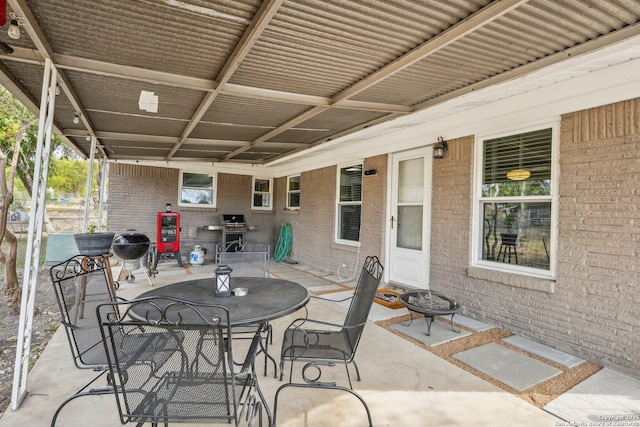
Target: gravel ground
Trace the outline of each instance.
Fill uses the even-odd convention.
[[[34,317],[34,326],[31,344],[31,365],[33,365],[59,325],[59,314],[55,297],[48,272],[48,268],[44,268],[40,274],[36,294]],[[11,400],[17,339],[20,318],[18,314],[9,310],[4,299],[0,295],[0,418],[7,409]]]

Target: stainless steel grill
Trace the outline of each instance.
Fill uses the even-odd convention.
[[[244,234],[248,231],[248,227],[245,221],[244,215],[238,214],[224,214],[223,219],[222,240],[228,251],[235,251],[236,249],[233,244],[240,245],[244,239]]]

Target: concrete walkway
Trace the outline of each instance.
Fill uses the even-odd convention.
[[[538,408],[417,346],[409,340],[371,322],[365,329],[357,357],[363,381],[354,383],[354,388],[368,403],[375,426],[500,426],[505,425],[538,427],[566,425],[564,421],[598,420],[598,416],[620,415],[625,413],[640,414],[640,387],[625,390],[624,402],[611,392],[622,381],[638,381],[627,376],[608,378],[616,383],[607,388],[610,393],[609,407],[599,407],[594,411],[587,407],[577,408],[585,402],[568,394],[551,409],[565,419]],[[59,329],[30,373],[28,394],[18,411],[8,410],[0,421],[0,427],[49,425],[53,413],[61,402],[94,377],[96,373],[76,370],[71,361],[64,331]],[[360,402],[346,392],[307,390],[291,388],[280,394],[278,413],[278,427],[367,426],[366,415]],[[80,426],[103,427],[120,425],[113,395],[80,398],[65,407],[58,420],[58,426]],[[315,293],[336,291],[348,293],[356,283],[339,283],[338,278],[302,265],[272,264],[272,274],[301,283]],[[191,266],[181,270],[176,263],[166,262],[158,265],[159,274],[152,279],[155,286],[201,277],[212,277],[213,265]],[[344,303],[313,299],[308,305],[309,317],[341,322],[345,313]],[[305,314],[301,311],[273,322],[274,341],[271,353],[278,358],[282,332],[293,319]],[[133,283],[123,283],[118,293],[125,298],[132,298],[149,289],[149,284],[142,275]],[[268,401],[272,407],[275,391],[282,383],[273,377],[273,368],[269,367],[269,376],[258,378]],[[398,314],[393,310],[374,304],[371,321]],[[332,374],[339,383],[345,384],[345,374],[343,368],[337,368]],[[100,378],[96,386],[102,386],[106,383]],[[596,385],[586,387],[604,387],[596,380]],[[339,293],[330,293],[335,299]]]

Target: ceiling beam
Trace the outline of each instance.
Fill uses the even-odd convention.
[[[218,85],[218,89],[223,88],[237,69],[275,15],[284,0],[264,0],[252,21],[237,44],[217,77]],[[170,160],[184,142],[184,141],[193,131],[201,119],[214,101],[219,92],[211,92],[206,95],[182,133],[180,138],[180,142],[175,145],[168,155],[166,160]]]
[[[561,62],[571,58],[575,58],[613,45],[624,40],[640,35],[640,24],[635,24],[630,26],[594,39],[526,64],[459,89],[421,103],[414,106],[413,111],[417,112],[452,99],[492,86],[512,80]]]
[[[264,142],[281,133],[294,127],[298,124],[303,122],[309,118],[317,115],[329,109],[329,106],[318,106],[290,120],[258,138],[248,147],[244,147],[237,149],[230,153],[222,157],[220,161],[226,161],[246,151],[251,148]]]
[[[343,103],[349,106],[349,99],[387,78],[399,72],[409,66],[423,59],[472,32],[492,22],[512,10],[530,0],[500,0],[493,2],[407,53],[397,58],[367,77],[332,97],[331,105],[337,107]],[[256,145],[278,134],[286,131],[289,127],[281,126],[255,140]],[[311,110],[316,113],[312,115],[307,112],[299,116],[307,119],[323,112],[324,110],[317,108]],[[302,123],[297,117],[289,122]],[[232,157],[232,153],[224,159]],[[332,138],[339,137],[332,134]]]
[[[219,85],[216,81],[170,73],[117,64],[96,60],[67,55],[55,54],[55,63],[59,69],[71,70],[81,72],[116,78],[135,80],[154,84],[171,86],[210,92],[217,90]]]
[[[85,73],[116,78],[134,80],[148,83],[208,92],[216,92],[231,96],[292,104],[312,106],[332,105],[332,98],[326,97],[282,91],[249,86],[227,83],[222,87],[219,82],[211,80],[151,70],[62,54],[55,54],[54,62],[58,69],[69,70]],[[344,100],[334,107],[370,111],[382,111],[402,113],[408,113],[412,111],[411,107],[403,105],[350,100]],[[15,47],[13,53],[9,55],[0,55],[1,59],[40,65],[45,59],[36,51],[27,48]]]
[[[342,131],[333,135],[329,138],[323,138],[308,144],[303,148],[296,149],[283,154],[279,154],[270,158],[264,160],[262,163],[268,166],[274,164],[278,163],[282,160],[289,157],[304,151],[307,149],[316,147],[357,131],[389,121],[401,116],[403,114],[390,114],[384,116]],[[264,145],[269,142],[263,142]]]
[[[220,83],[216,81],[188,76],[157,71],[68,55],[60,54],[54,54],[54,63],[58,70],[64,70],[122,79],[134,80],[149,83],[206,92],[216,92],[227,95],[239,97],[291,104],[313,106],[332,105],[332,98],[326,97],[296,93],[228,83],[221,87]],[[403,105],[349,100],[344,100],[334,107],[370,111],[381,111],[403,113],[408,113],[412,111],[411,107]],[[13,53],[9,55],[0,55],[1,59],[39,65],[44,62],[43,56],[36,51],[27,48],[15,47]]]
[[[28,25],[24,25],[23,28],[37,48],[38,52],[44,59],[49,58],[57,68],[55,61],[55,55],[39,25],[35,17],[24,0],[8,0],[7,3],[20,19],[28,22]],[[66,75],[62,69],[57,70],[58,79],[57,83],[64,92],[90,135],[95,135],[95,130],[92,124],[89,120],[77,95]],[[99,143],[97,146],[103,157],[108,157],[106,153]]]
[[[225,85],[235,72],[255,44],[258,39],[265,30],[285,0],[265,0],[262,3],[255,16],[226,62],[219,74],[217,79],[220,85]]]
[[[476,30],[488,24],[530,0],[501,0],[495,1],[423,43],[409,52],[401,56],[367,77],[341,92],[331,99],[335,105],[358,94],[374,85],[440,50]]]
[[[36,101],[27,95],[28,91],[7,72],[4,67],[0,67],[0,84],[7,90],[23,105],[37,117],[40,113],[40,107]],[[62,132],[55,122],[53,125],[53,131],[60,136],[63,141],[74,151],[80,156],[84,155]]]

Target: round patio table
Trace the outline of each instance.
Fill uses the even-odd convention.
[[[229,312],[231,326],[237,326],[254,323],[262,323],[288,315],[305,306],[309,300],[309,291],[303,286],[295,282],[274,278],[240,277],[231,277],[231,285],[232,289],[239,287],[248,289],[247,295],[241,296],[215,297],[215,277],[180,282],[152,289],[138,296],[138,298],[154,297],[159,299],[155,300],[155,304],[162,304],[162,297],[171,297],[193,302],[224,305]],[[138,305],[132,308],[132,314],[144,318],[145,305]]]
[[[439,292],[430,290],[415,290],[404,293],[400,297],[400,301],[407,307],[410,312],[415,312],[424,315],[427,325],[427,336],[430,336],[431,326],[435,316],[451,315],[450,323],[453,331],[457,333],[461,332],[453,327],[453,317],[459,308],[459,304],[451,298]],[[409,323],[404,326],[409,326],[414,318],[411,316]]]

